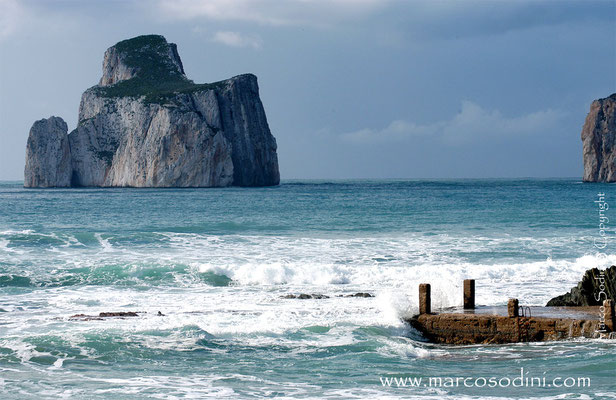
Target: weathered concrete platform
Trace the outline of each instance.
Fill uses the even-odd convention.
[[[427,339],[434,343],[457,344],[495,344],[563,340],[582,337],[591,338],[614,336],[614,302],[607,299],[601,307],[520,307],[517,299],[510,299],[507,307],[475,307],[474,295],[475,287],[474,281],[466,280],[464,286],[464,308],[447,309],[440,313],[431,313],[430,284],[421,284],[419,294],[420,314],[407,321]]]
[[[556,307],[534,306],[527,306],[530,310],[533,317],[561,318],[584,319],[597,320],[601,311],[599,306],[586,306],[580,307],[562,306]],[[465,309],[462,307],[455,307],[440,309],[438,313],[457,313],[484,315],[508,316],[508,310],[507,306],[479,306],[473,309]]]
[[[595,337],[599,321],[591,319],[581,319],[538,317],[518,317],[512,318],[505,316],[487,314],[446,313],[442,314],[421,314],[409,320],[410,324],[424,335],[430,342],[453,344],[470,344],[509,343],[535,341],[545,341],[569,339],[579,337]]]

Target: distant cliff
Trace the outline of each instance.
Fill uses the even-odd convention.
[[[583,180],[589,182],[616,182],[616,93],[607,98],[595,100],[591,105],[582,130],[581,137],[583,144],[583,155],[584,171]]]
[[[196,84],[187,78],[175,44],[168,43],[163,36],[147,35],[119,42],[105,52],[102,77],[99,84],[85,91],[80,103],[78,127],[67,135],[67,124],[58,116],[35,122],[28,137],[24,187],[66,187],[70,186],[187,187],[260,186],[278,185],[279,179],[276,141],[270,132],[255,75],[247,74],[211,84]]]

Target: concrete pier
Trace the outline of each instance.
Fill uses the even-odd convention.
[[[556,309],[549,307],[521,307],[517,298],[509,299],[507,307],[482,307],[469,310],[470,302],[467,302],[467,290],[474,295],[474,290],[470,291],[472,282],[464,283],[464,309],[452,310],[442,313],[432,313],[430,285],[425,283],[419,286],[419,314],[407,321],[428,340],[435,343],[454,344],[498,344],[524,342],[564,340],[579,337],[595,338],[600,337],[610,337],[610,332],[614,332],[614,304],[612,300],[605,301],[603,307],[563,307]],[[599,332],[602,316],[605,323],[603,333]]]

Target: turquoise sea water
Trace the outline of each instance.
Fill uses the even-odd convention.
[[[287,181],[275,188],[181,189],[22,189],[20,183],[0,182],[0,399],[36,398],[119,399],[152,398],[407,398],[411,399],[510,398],[616,398],[616,343],[590,339],[553,343],[454,347],[428,344],[401,319],[417,312],[417,284],[424,282],[433,284],[433,307],[460,306],[462,279],[476,278],[478,305],[502,305],[513,295],[526,305],[540,305],[572,288],[587,268],[616,264],[616,242],[611,241],[601,254],[592,242],[598,235],[597,192],[605,192],[608,202],[615,200],[616,186],[565,180],[353,181]],[[514,379],[522,367],[529,377],[591,377],[591,387],[436,387],[384,387],[380,378],[405,377],[489,377]],[[68,318],[75,314],[95,314],[106,311],[144,311],[136,318],[83,321]],[[287,294],[320,293],[330,298],[302,300],[281,298]],[[337,297],[358,292],[370,292],[374,298]]]

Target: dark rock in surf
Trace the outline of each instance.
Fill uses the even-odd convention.
[[[97,320],[102,320],[108,318],[116,318],[135,317],[139,316],[140,312],[102,312],[97,315],[76,314],[69,317],[69,320],[80,320],[84,321]]]
[[[282,296],[281,297],[285,299],[327,299],[330,297],[329,296],[321,294],[305,294],[303,293],[298,295],[290,294]]]
[[[603,299],[616,299],[616,266],[612,266],[602,271],[597,268],[590,269],[586,271],[581,281],[567,293],[556,297],[548,301],[547,306],[594,306],[603,304]]]

